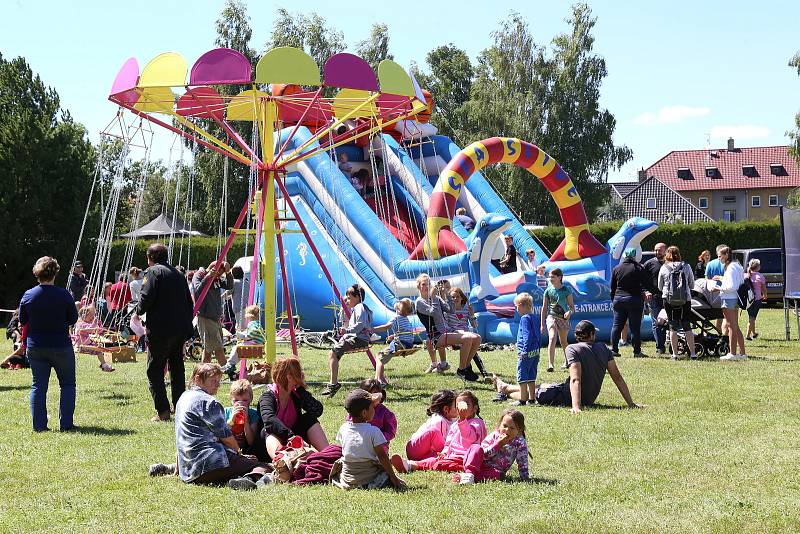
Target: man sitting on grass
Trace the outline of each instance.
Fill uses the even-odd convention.
[[[577,342],[567,346],[566,353],[570,376],[564,383],[542,384],[536,389],[536,402],[543,405],[571,407],[572,413],[580,413],[582,406],[592,405],[599,395],[606,372],[608,372],[630,409],[643,407],[633,402],[627,385],[609,349],[604,343],[595,341],[596,329],[591,321],[583,320],[575,328],[575,335]],[[498,392],[496,400],[501,401],[510,398],[518,400],[520,396],[519,386],[507,384],[495,377],[495,387]]]

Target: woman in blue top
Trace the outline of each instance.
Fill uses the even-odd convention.
[[[38,259],[33,268],[33,273],[40,284],[24,293],[20,305],[20,324],[28,324],[27,354],[32,372],[32,384],[30,396],[30,408],[34,431],[39,432],[48,430],[47,425],[48,421],[46,399],[51,368],[55,370],[61,390],[60,403],[60,431],[67,431],[74,428],[73,417],[76,400],[76,370],[75,357],[69,334],[69,327],[75,324],[78,318],[78,313],[72,296],[66,289],[52,285],[59,271],[59,265],[55,259],[47,256]]]

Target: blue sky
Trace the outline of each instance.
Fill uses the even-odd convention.
[[[630,146],[635,159],[610,179],[634,180],[636,169],[650,165],[671,150],[724,146],[729,135],[734,137],[738,146],[786,145],[786,131],[792,128],[794,114],[800,110],[800,78],[786,63],[800,47],[796,32],[800,14],[800,2],[786,0],[760,3],[741,1],[622,2],[609,0],[588,2],[597,18],[595,51],[606,59],[609,74],[602,87],[602,104],[617,117],[616,143]],[[214,25],[224,0],[114,2],[90,0],[81,1],[3,0],[0,22],[0,52],[7,58],[23,55],[47,84],[55,88],[74,118],[87,126],[94,142],[117,110],[106,99],[112,80],[126,58],[136,56],[141,66],[161,51],[176,50],[191,62],[214,45]],[[350,45],[367,37],[373,21],[389,24],[390,48],[397,62],[407,67],[412,59],[422,64],[428,50],[452,42],[474,58],[491,43],[491,33],[513,8],[528,20],[538,43],[548,43],[554,35],[565,30],[571,2],[554,1],[505,4],[470,0],[402,3],[297,0],[278,2],[247,1],[253,31],[253,47],[263,51],[277,6],[307,13],[314,10],[342,32]],[[166,155],[170,138],[160,137],[156,155]]]

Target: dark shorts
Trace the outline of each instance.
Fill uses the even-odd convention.
[[[667,314],[669,326],[670,330],[674,331],[683,330],[685,331],[690,329],[690,325],[689,322],[692,316],[691,302],[688,302],[682,306],[678,307],[674,307],[665,302],[664,304],[664,308]]]
[[[517,371],[516,376],[518,384],[523,384],[535,382],[537,375],[539,360],[539,356],[532,356],[518,357],[517,364]]]
[[[362,339],[350,334],[345,334],[335,344],[332,349],[333,354],[339,359],[347,352],[367,348],[369,345],[368,341]]]
[[[748,316],[752,319],[756,319],[761,308],[763,304],[761,300],[754,300],[751,304],[747,310]]]
[[[536,402],[542,405],[571,407],[571,394],[569,388],[569,380],[565,381],[567,382],[555,384],[544,384],[536,389]]]

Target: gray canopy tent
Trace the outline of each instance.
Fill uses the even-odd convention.
[[[188,230],[182,221],[176,219],[173,228],[173,221],[162,213],[145,225],[133,231],[119,236],[126,238],[155,238],[172,235],[181,236],[179,235],[190,236],[204,236],[205,234],[195,230]]]

